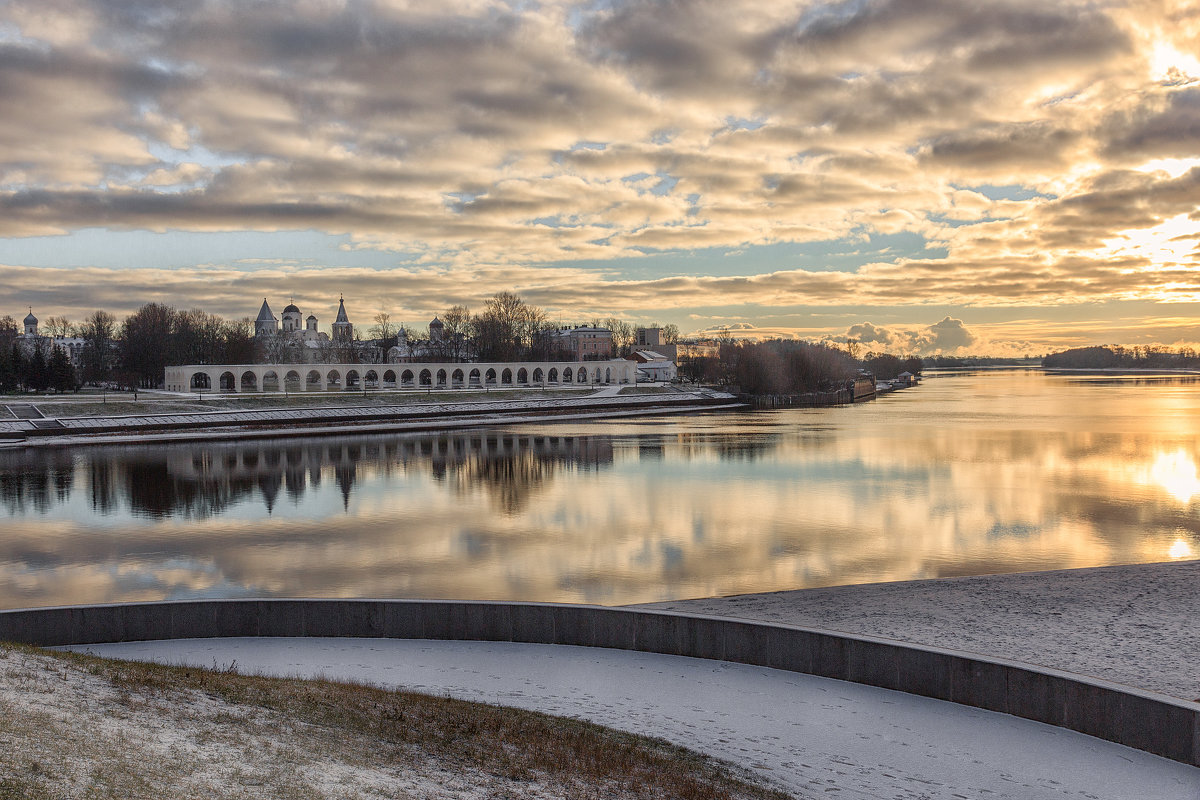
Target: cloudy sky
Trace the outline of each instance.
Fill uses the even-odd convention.
[[[677,323],[685,332],[728,327],[750,334],[859,339],[871,345],[924,352],[1038,353],[1084,343],[1200,343],[1200,8],[1189,0],[852,0],[830,3],[784,0],[512,0],[0,0],[0,314],[82,317],[97,307],[122,315],[151,300],[237,318],[254,315],[264,295],[278,311],[291,299],[329,324],[341,292],[358,324],[382,310],[414,326],[457,302],[476,308],[495,291],[512,290],[565,323],[606,316]]]

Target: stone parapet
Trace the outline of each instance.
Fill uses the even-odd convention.
[[[188,638],[303,636],[502,641],[604,647],[731,661],[845,680],[963,704],[1059,726],[1200,767],[1200,704],[1046,668],[979,655],[815,629],[726,618],[644,610],[561,604],[410,600],[266,599],[187,601],[27,609],[0,612],[0,639],[42,646]]]

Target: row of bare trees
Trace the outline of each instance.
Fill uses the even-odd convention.
[[[881,352],[869,352],[861,359],[855,358],[850,349],[823,342],[808,342],[795,340],[739,341],[726,337],[720,341],[715,353],[685,360],[680,365],[680,374],[692,381],[740,386],[743,392],[751,394],[796,394],[834,390],[857,375],[860,369],[865,369],[881,379],[892,379],[904,370],[919,375],[924,364],[919,357],[903,357]]]
[[[429,361],[458,361],[474,358],[484,361],[541,360],[554,360],[567,357],[553,333],[561,327],[542,309],[527,303],[517,295],[509,292],[501,292],[486,300],[480,313],[472,314],[466,306],[456,305],[445,311],[439,318],[444,327],[441,340],[430,339],[427,334],[408,329],[403,330],[404,338],[411,343],[421,343]],[[635,343],[636,329],[632,323],[613,317],[605,319],[591,319],[588,324],[611,330],[615,355],[627,355]],[[368,332],[387,349],[400,339],[401,327],[392,322],[390,314],[382,312],[373,317],[375,324]],[[678,326],[653,324],[646,327],[659,327],[663,330],[664,343],[676,343],[679,337]]]

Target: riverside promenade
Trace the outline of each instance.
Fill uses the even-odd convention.
[[[202,439],[276,438],[353,432],[411,432],[506,424],[550,418],[565,419],[683,413],[744,407],[731,395],[705,390],[650,394],[620,394],[620,387],[608,387],[582,397],[494,399],[466,402],[398,403],[394,405],[353,405],[109,416],[50,417],[0,420],[0,447],[65,446],[135,441],[161,443]]]

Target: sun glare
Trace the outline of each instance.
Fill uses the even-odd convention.
[[[1178,501],[1185,504],[1189,503],[1192,497],[1200,492],[1200,478],[1197,474],[1197,466],[1192,457],[1180,450],[1173,453],[1161,453],[1156,459],[1150,471],[1150,478],[1162,487]]]
[[[1189,218],[1189,214],[1179,214],[1151,228],[1124,230],[1116,237],[1107,240],[1102,252],[1110,256],[1141,257],[1153,262],[1149,270],[1194,259],[1194,252],[1200,244],[1200,222]]]
[[[1192,557],[1192,549],[1188,542],[1182,539],[1176,539],[1172,544],[1168,550],[1168,555],[1173,559],[1185,559]]]
[[[1160,158],[1149,161],[1136,168],[1137,171],[1146,173],[1162,171],[1166,173],[1173,179],[1181,176],[1195,167],[1200,167],[1200,157],[1187,157],[1185,158]]]
[[[1157,79],[1174,77],[1176,75],[1195,78],[1200,76],[1200,60],[1193,54],[1182,52],[1166,41],[1159,41],[1154,44],[1150,58],[1151,74]]]

